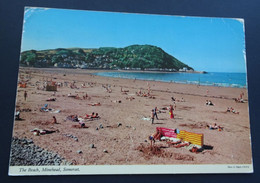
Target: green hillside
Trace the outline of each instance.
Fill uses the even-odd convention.
[[[123,48],[103,47],[96,49],[72,48],[67,49],[61,48],[54,49],[50,50],[40,50],[42,51],[31,50],[22,52],[20,62],[23,65],[37,67],[78,67],[91,68],[114,69],[135,69],[142,70],[146,69],[155,70],[169,70],[177,71],[185,67],[189,70],[193,70],[192,68],[185,64],[180,61],[174,57],[168,54],[158,47],[150,45],[133,45]]]

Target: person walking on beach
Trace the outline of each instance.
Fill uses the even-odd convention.
[[[53,116],[52,124],[53,122],[53,124],[57,124],[57,120],[55,116]]]
[[[173,109],[174,111],[173,105],[170,105],[169,111],[170,117],[172,120],[174,118]]]
[[[154,110],[153,108],[151,112],[151,117],[152,123],[153,125],[154,119],[154,115],[155,117]]]
[[[28,95],[26,91],[24,93],[24,99],[26,102],[26,99]]]
[[[155,107],[154,112],[154,116],[155,116],[157,120],[159,120],[157,114],[157,109],[158,111],[157,107]]]

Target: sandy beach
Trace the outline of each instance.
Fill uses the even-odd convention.
[[[17,88],[16,110],[21,110],[20,117],[24,120],[15,120],[13,133],[13,137],[32,139],[34,144],[47,150],[58,154],[76,165],[126,165],[143,164],[147,165],[154,164],[251,164],[250,128],[248,111],[247,90],[243,88],[229,88],[209,86],[202,86],[172,83],[103,77],[92,75],[92,73],[102,71],[76,69],[34,68],[19,68],[19,80],[28,82],[26,88]],[[150,143],[148,136],[155,132],[156,127],[174,128],[204,135],[204,144],[214,148],[198,153],[193,153],[183,147],[179,148],[170,147],[163,141],[156,141],[154,145],[158,148],[156,153],[150,152]],[[98,113],[101,118],[85,121],[86,128],[75,128],[78,123],[65,119],[70,115],[84,116],[93,112]],[[155,119],[153,125],[149,119],[151,115],[151,110],[157,107],[161,109],[174,104],[170,97],[176,97],[174,115],[174,119],[170,119],[169,110],[159,110],[158,115],[159,120]],[[46,80],[64,84],[56,92],[42,90],[41,87]],[[56,131],[53,133],[37,136],[30,131],[35,128]],[[59,113],[41,112],[40,109],[46,104],[55,111],[61,110]],[[223,127],[222,131],[210,130],[207,126],[216,123]],[[150,87],[151,97],[143,97],[135,95],[137,91],[147,92]],[[233,98],[237,98],[243,93],[244,103],[235,102]],[[233,107],[238,114],[226,111],[228,107]],[[215,106],[206,105],[206,100],[211,100]],[[54,115],[57,120],[57,124],[50,123]],[[75,83],[76,89],[69,88],[70,83]],[[69,92],[73,95],[77,95],[80,98],[68,97]],[[68,134],[77,137],[78,141],[67,136]],[[24,101],[24,90],[29,94]],[[45,101],[49,98],[56,98],[56,101]],[[128,91],[121,93],[121,88]],[[108,86],[111,92],[105,91]],[[101,103],[93,106],[89,104]],[[85,82],[85,87],[80,86]],[[88,97],[84,99],[86,92]],[[67,87],[64,83],[68,83]]]

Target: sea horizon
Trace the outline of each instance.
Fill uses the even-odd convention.
[[[153,71],[149,72],[145,71],[130,71],[120,70],[120,72],[117,71],[101,72],[94,73],[94,75],[98,75],[99,76],[116,78],[131,79],[143,80],[152,81],[168,82],[186,84],[190,84],[208,86],[226,87],[239,88],[247,88],[247,78],[246,73],[240,72],[209,72],[203,73],[181,72],[167,72]]]

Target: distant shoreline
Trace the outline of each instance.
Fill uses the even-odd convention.
[[[122,70],[118,70],[98,69],[90,69],[70,68],[60,68],[52,67],[46,68],[28,67],[24,67],[20,66],[20,68],[32,70],[40,70],[53,72],[53,71],[62,73],[67,74],[65,73],[76,74],[87,74],[91,75],[96,76],[107,78],[113,78],[122,79],[135,80],[135,78],[125,78],[108,76],[104,76],[96,74],[96,73],[107,72],[115,72],[122,73],[120,72],[137,73],[167,73],[171,74],[176,73],[184,73],[191,74],[194,72],[170,72],[150,71]],[[140,79],[136,78],[136,80],[146,81],[161,82],[166,83],[170,83],[179,84],[196,86],[207,87],[211,87],[226,88],[230,88],[247,89],[247,86],[236,87],[228,86],[215,85],[213,84],[209,85],[201,83],[198,84],[197,82],[187,82],[169,81],[160,80],[150,79]]]

